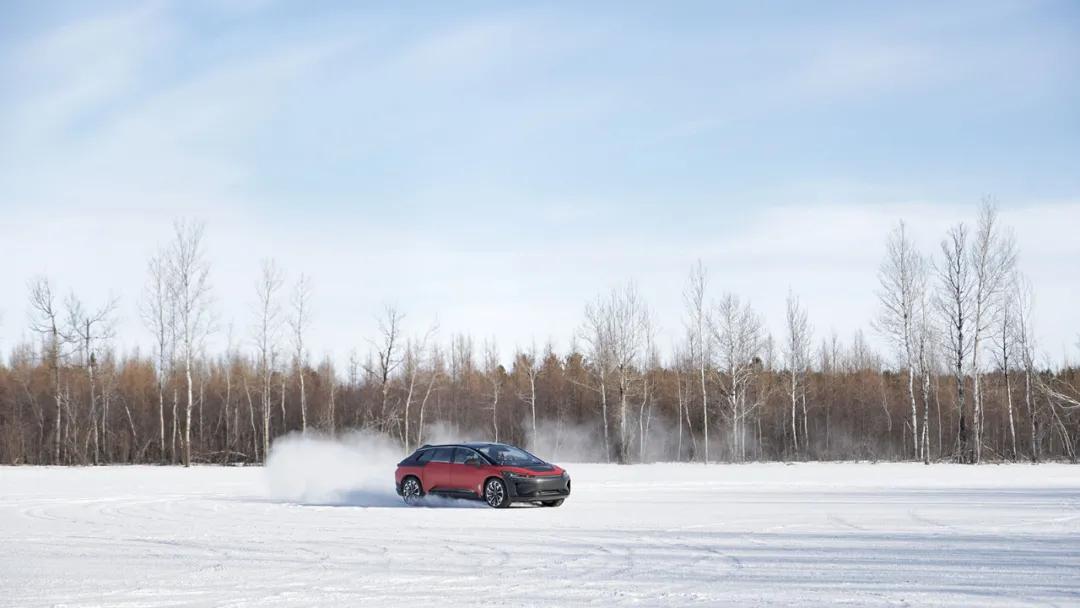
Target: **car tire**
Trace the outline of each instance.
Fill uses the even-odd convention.
[[[421,483],[415,476],[408,476],[402,480],[401,489],[401,494],[404,501],[407,505],[414,506],[420,502],[424,495]]]
[[[542,506],[547,507],[558,507],[562,505],[565,499],[556,499],[558,500],[543,501],[541,502]]]
[[[510,499],[506,484],[502,479],[492,477],[488,479],[484,485],[484,494],[483,498],[488,505],[494,508],[505,508],[510,506]]]

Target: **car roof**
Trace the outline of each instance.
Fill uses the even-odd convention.
[[[507,444],[488,442],[466,442],[462,443],[432,444],[426,444],[417,449],[448,447],[466,447],[475,449],[480,448],[494,446],[506,446]]]

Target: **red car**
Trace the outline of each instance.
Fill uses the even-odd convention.
[[[559,507],[570,493],[571,483],[568,473],[560,467],[546,462],[518,447],[497,443],[465,443],[441,445],[424,445],[398,464],[396,475],[397,491],[409,505],[419,504],[425,495],[483,500],[492,507],[505,508],[516,502],[528,502],[550,507]]]

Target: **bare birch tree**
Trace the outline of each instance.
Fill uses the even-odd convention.
[[[921,312],[918,307],[922,301],[921,297],[926,288],[925,262],[908,236],[905,223],[901,221],[890,234],[887,243],[886,256],[881,265],[878,275],[880,287],[877,293],[880,306],[880,312],[874,323],[875,329],[892,343],[907,374],[907,384],[911,415],[913,458],[919,458],[921,446],[915,385],[915,375],[918,362],[917,327]]]
[[[1025,408],[1029,421],[1031,461],[1037,463],[1041,458],[1041,433],[1040,422],[1033,392],[1036,374],[1035,367],[1035,345],[1032,321],[1034,298],[1032,286],[1026,277],[1017,274],[1015,293],[1015,322],[1013,326],[1013,340],[1020,356],[1024,379],[1024,400]]]
[[[944,329],[944,349],[945,360],[952,373],[956,387],[956,407],[958,416],[957,455],[962,462],[974,462],[974,450],[968,426],[971,419],[965,402],[966,392],[966,373],[968,357],[972,351],[971,334],[974,324],[972,317],[973,279],[967,241],[967,227],[961,223],[950,229],[941,244],[942,259],[937,269],[939,284],[935,299]]]
[[[269,454],[271,435],[272,381],[277,362],[279,340],[282,321],[282,310],[279,301],[279,293],[284,281],[282,272],[273,259],[267,259],[262,262],[259,280],[256,284],[256,306],[257,320],[254,328],[258,366],[261,384],[262,450],[264,460]]]
[[[301,274],[296,283],[292,296],[292,312],[289,321],[292,337],[294,363],[298,378],[301,418],[301,434],[307,434],[308,418],[307,413],[308,409],[305,379],[305,373],[308,362],[308,355],[305,343],[305,335],[310,324],[310,307],[311,289],[310,280],[305,274]]]
[[[484,377],[489,387],[490,408],[492,413],[492,424],[495,442],[499,441],[498,409],[504,381],[502,366],[499,361],[498,348],[494,340],[484,340]]]
[[[638,462],[646,462],[647,445],[652,414],[653,394],[653,384],[650,377],[651,371],[660,367],[660,357],[656,348],[654,330],[650,316],[646,315],[644,322],[644,339],[642,359],[640,398],[638,412]]]
[[[60,379],[60,368],[64,345],[64,341],[60,328],[60,312],[57,307],[50,282],[44,277],[38,277],[29,283],[31,318],[31,330],[41,336],[44,342],[44,353],[52,380],[52,387],[54,402],[56,409],[53,464],[61,464],[63,401]]]
[[[619,403],[618,417],[619,423],[619,444],[616,449],[621,463],[628,463],[630,459],[629,401],[636,379],[640,376],[651,334],[651,325],[650,314],[635,285],[631,283],[621,293],[612,292],[608,312],[611,341],[612,360],[618,381]]]
[[[183,444],[183,464],[188,467],[191,462],[191,426],[194,403],[194,390],[193,375],[196,353],[202,339],[209,333],[211,325],[210,304],[209,264],[205,257],[203,243],[204,225],[200,223],[179,221],[174,226],[174,239],[169,257],[171,285],[176,309],[178,344],[182,361],[186,387],[185,423]]]
[[[441,377],[445,376],[445,365],[442,352],[436,341],[433,340],[429,350],[428,358],[429,364],[428,376],[425,389],[420,404],[416,444],[421,446],[423,438],[426,409],[437,383]]]
[[[930,464],[929,416],[931,393],[931,378],[936,372],[936,363],[937,359],[935,345],[938,341],[938,333],[934,324],[931,308],[928,304],[928,290],[924,289],[918,293],[917,318],[915,326],[915,334],[916,356],[920,375],[922,379],[922,391],[923,411],[921,437],[921,451],[924,464]],[[939,451],[940,445],[941,423],[939,406],[938,417]]]
[[[784,347],[784,355],[789,377],[788,391],[791,410],[791,429],[794,455],[799,456],[797,409],[800,399],[805,405],[806,377],[809,366],[811,331],[806,311],[802,307],[798,299],[789,291],[786,310],[786,337]],[[809,440],[804,426],[804,450],[809,454]],[[804,404],[804,424],[806,419]]]
[[[111,316],[116,306],[116,298],[111,298],[99,309],[92,312],[85,310],[81,302],[72,293],[66,301],[67,315],[66,340],[77,347],[87,374],[88,390],[88,417],[91,425],[90,432],[94,446],[92,459],[95,465],[101,462],[103,447],[107,449],[106,424],[107,411],[99,413],[97,399],[97,389],[95,373],[97,365],[97,343],[112,337],[112,321]]]
[[[600,396],[601,414],[605,460],[610,461],[611,453],[608,404],[608,383],[613,365],[613,359],[610,344],[610,332],[606,320],[604,303],[601,297],[595,302],[587,305],[585,311],[585,322],[580,331],[582,339],[587,346],[586,358],[596,386],[590,386]]]
[[[695,368],[701,395],[701,410],[703,418],[703,435],[704,463],[709,463],[709,418],[708,393],[706,380],[707,372],[712,367],[712,335],[709,330],[710,320],[705,300],[708,280],[707,271],[703,263],[699,260],[691,271],[684,294],[684,299],[687,311],[687,326],[689,338],[689,354]]]
[[[734,294],[726,294],[721,300],[712,316],[710,328],[716,348],[721,379],[721,390],[726,402],[731,429],[730,450],[732,460],[743,461],[746,455],[744,422],[756,406],[749,401],[749,390],[761,368],[760,357],[765,344],[765,338],[760,318],[748,303],[744,304]]]
[[[140,305],[140,310],[143,321],[153,334],[156,359],[155,373],[157,386],[160,457],[162,463],[166,462],[167,456],[165,432],[165,387],[167,379],[171,341],[175,334],[175,301],[171,281],[169,262],[167,249],[159,252],[152,257],[148,265],[148,278]]]
[[[530,430],[530,441],[534,442],[538,439],[536,411],[537,407],[537,382],[541,369],[541,365],[535,343],[533,343],[527,351],[520,354],[518,360],[521,365],[528,386],[526,391],[519,392],[519,398],[529,406],[531,423]]]
[[[1015,309],[1017,301],[1016,294],[1016,279],[1014,275],[1011,279],[1007,288],[1002,291],[1001,296],[996,303],[997,308],[994,315],[996,322],[993,334],[995,359],[1003,379],[1003,389],[1008,417],[1010,444],[1009,459],[1015,461],[1018,455],[1018,449],[1014,408],[1012,379],[1011,371],[1015,363],[1014,355],[1016,348],[1015,342],[1016,332],[1014,328],[1016,314]]]
[[[400,353],[401,326],[405,316],[393,305],[387,305],[378,319],[379,340],[372,343],[376,351],[377,361],[364,366],[366,371],[371,375],[376,378],[379,384],[380,408],[378,416],[378,423],[385,429],[389,427],[389,396],[391,375],[401,364],[403,360]]]
[[[425,365],[424,359],[427,354],[427,345],[432,339],[437,327],[433,326],[421,338],[407,340],[403,358],[403,369],[405,377],[405,389],[406,395],[404,400],[402,437],[406,453],[411,453],[411,434],[410,430],[411,414],[411,407],[418,394]]]
[[[970,254],[970,267],[973,274],[971,352],[971,367],[973,378],[973,429],[974,459],[976,463],[981,461],[984,416],[981,386],[980,346],[982,341],[994,326],[995,305],[1015,264],[1015,247],[1012,236],[1000,228],[995,205],[989,200],[984,200],[980,208],[976,235]]]
[[[640,366],[651,327],[650,314],[635,286],[631,283],[623,289],[613,289],[609,295],[600,297],[586,308],[587,326],[593,329],[584,336],[587,341],[595,341],[593,351],[602,364],[613,377],[618,399],[617,419],[618,431],[615,452],[619,463],[628,463],[630,454],[629,401],[640,371]],[[605,410],[607,393],[606,384],[602,378],[601,392]]]

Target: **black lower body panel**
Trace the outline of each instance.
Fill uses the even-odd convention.
[[[567,498],[570,494],[570,478],[559,476],[542,476],[529,478],[505,478],[511,502],[530,502],[551,501]]]

